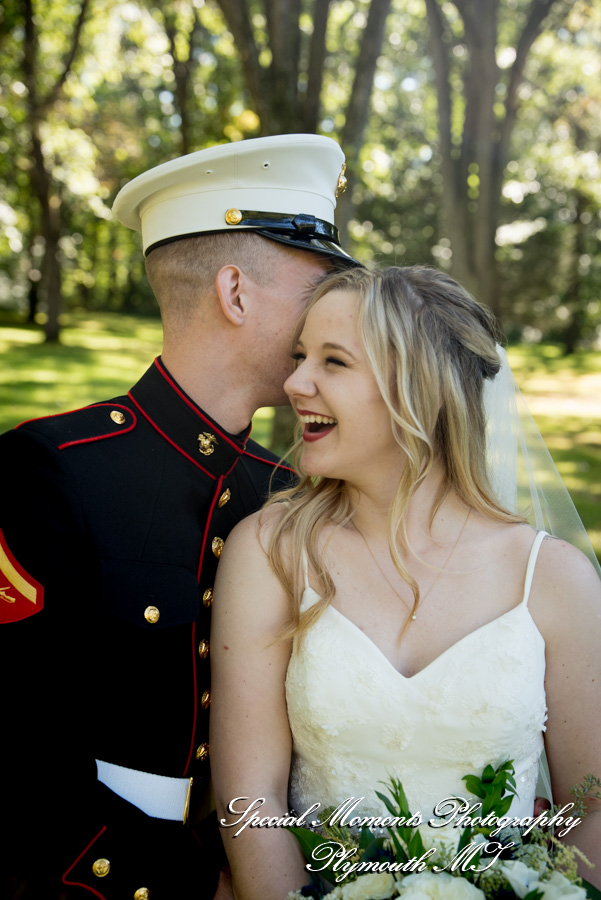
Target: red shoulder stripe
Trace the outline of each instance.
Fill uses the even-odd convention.
[[[135,414],[130,408],[120,404],[102,403],[98,403],[89,408],[109,407],[112,409],[124,409],[133,419],[132,423],[125,428],[104,433],[85,438],[75,440],[59,445],[58,449],[64,449],[72,446],[94,442],[99,440],[103,440],[111,437],[124,434],[134,429],[137,423],[137,418]]]

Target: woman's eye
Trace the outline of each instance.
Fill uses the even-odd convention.
[[[346,364],[341,360],[337,358],[333,357],[329,357],[325,359],[326,364],[331,364],[336,366],[345,367],[346,367]]]
[[[305,359],[305,355],[303,353],[299,352],[295,352],[291,354],[291,356],[292,360],[298,363],[299,362]]]

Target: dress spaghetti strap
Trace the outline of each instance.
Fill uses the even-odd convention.
[[[303,548],[301,557],[302,561],[302,565],[304,577],[304,586],[305,590],[309,589],[310,587],[308,573],[308,563],[306,550],[307,549]]]
[[[525,579],[524,592],[522,604],[527,606],[534,574],[535,567],[539,551],[544,539],[549,534],[545,531],[539,531],[536,536],[532,545],[528,561]]]

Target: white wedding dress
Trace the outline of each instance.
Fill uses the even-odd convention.
[[[470,798],[461,776],[480,773],[488,763],[496,766],[509,759],[514,761],[518,796],[513,801],[509,814],[522,817],[532,815],[546,717],[544,641],[529,612],[528,601],[537,555],[546,532],[539,532],[530,551],[522,603],[462,638],[411,678],[400,674],[365,633],[330,605],[302,639],[295,640],[287,672],[286,695],[293,742],[293,759],[290,784],[290,806],[299,814],[317,801],[322,807],[337,806],[349,797],[362,798],[352,815],[385,815],[385,808],[374,792],[390,793],[384,785],[393,775],[402,781],[411,811],[427,822],[436,804],[450,796]],[[300,607],[305,610],[320,598],[307,584]]]

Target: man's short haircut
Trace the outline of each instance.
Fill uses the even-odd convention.
[[[222,267],[231,264],[236,265],[259,285],[271,284],[277,276],[278,263],[306,251],[298,250],[249,232],[237,232],[205,234],[176,240],[154,249],[145,260],[146,273],[164,319],[169,319],[174,324],[184,326],[193,314],[197,312],[205,297],[213,292],[217,274]]]

